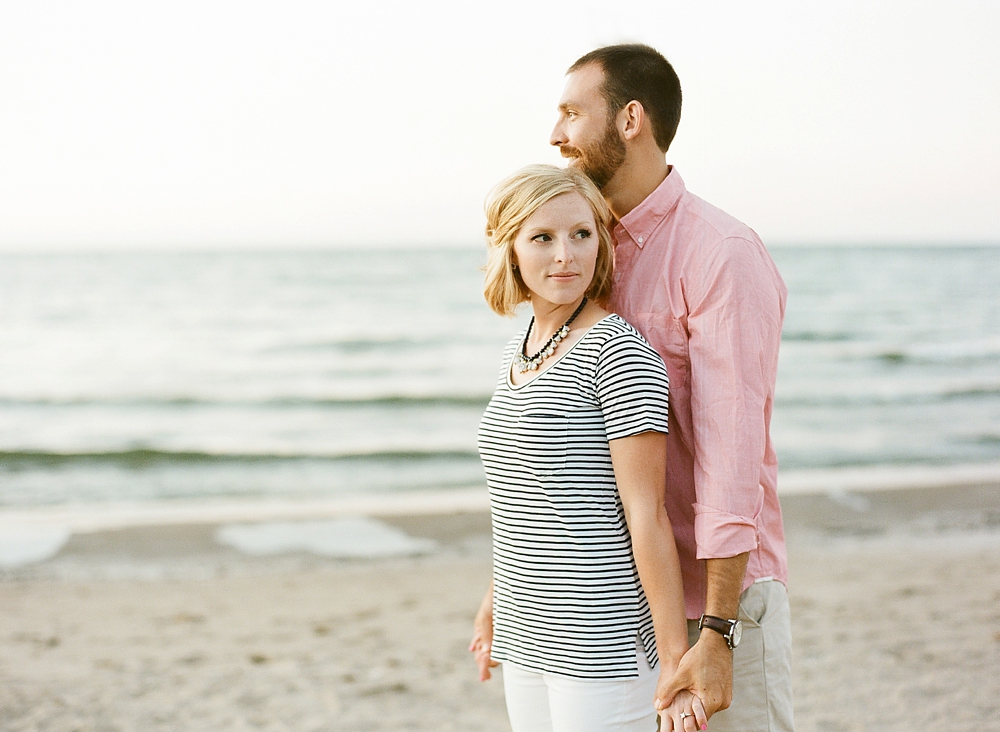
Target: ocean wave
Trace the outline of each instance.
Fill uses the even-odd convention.
[[[423,337],[403,336],[361,337],[334,338],[330,339],[275,344],[261,349],[261,353],[338,353],[351,355],[388,353],[392,357],[401,352],[420,351],[440,352],[443,348],[456,347],[467,348],[471,345],[485,345],[494,349],[500,346],[495,337],[464,333],[460,336],[450,335],[428,335]]]
[[[149,448],[131,448],[119,450],[69,452],[34,450],[16,450],[0,451],[0,470],[15,470],[72,467],[87,464],[111,465],[122,468],[137,469],[175,465],[199,465],[249,463],[299,462],[303,461],[405,463],[410,462],[479,460],[478,452],[457,450],[409,450],[354,452],[322,454],[244,453],[217,453],[198,451],[174,451]]]
[[[425,395],[385,394],[375,395],[320,397],[298,396],[235,399],[189,396],[89,397],[0,397],[0,407],[90,407],[135,408],[232,407],[241,408],[317,408],[394,407],[408,407],[463,406],[485,408],[492,395],[484,394],[435,394]]]
[[[40,398],[0,397],[0,408],[88,408],[125,409],[175,409],[222,408],[255,410],[262,409],[409,409],[458,408],[485,409],[491,397],[486,394],[388,395],[341,397],[288,397],[232,399],[188,396],[140,397],[62,397]],[[801,387],[787,390],[779,383],[776,406],[886,406],[931,403],[976,398],[1000,396],[1000,383],[981,383],[922,387],[909,392],[896,385],[886,391],[857,389],[833,390],[828,383],[815,388]]]
[[[861,349],[855,352],[854,357],[881,361],[890,364],[925,365],[923,366],[971,364],[1000,360],[1000,339],[979,341],[914,344],[902,346],[888,346],[873,344],[867,349]]]
[[[418,338],[356,338],[276,345],[265,349],[264,352],[272,353],[291,352],[335,352],[351,354],[360,354],[387,351],[394,352],[438,348],[449,343],[454,343],[456,339],[429,338],[419,339]]]
[[[805,331],[783,334],[782,343],[800,358],[806,354],[811,358],[827,361],[872,361],[895,365],[935,366],[940,365],[968,365],[1000,361],[1000,335],[979,339],[936,342],[902,342],[898,340],[869,340],[851,337],[845,334],[827,334]]]
[[[844,332],[833,332],[829,333],[813,331],[783,331],[781,337],[782,342],[841,342],[853,340],[853,336]]]
[[[1000,397],[1000,384],[970,384],[968,385],[949,385],[921,390],[876,392],[872,391],[851,391],[822,393],[819,389],[805,390],[790,394],[778,393],[775,400],[776,407],[838,407],[861,406],[901,406],[944,402],[986,397]]]
[[[834,491],[857,491],[974,486],[996,484],[1000,479],[1000,463],[923,464],[910,462],[892,464],[880,463],[794,470],[784,470],[779,473],[778,490],[780,495],[822,493]]]

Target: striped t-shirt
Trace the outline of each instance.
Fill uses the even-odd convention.
[[[511,359],[523,341],[524,331],[507,345],[498,385],[479,426],[479,448],[490,492],[494,553],[494,632],[491,657],[537,672],[550,672],[583,679],[621,679],[637,677],[636,638],[638,634],[651,666],[657,663],[652,619],[632,554],[631,541],[615,480],[608,441],[649,431],[668,432],[668,378],[661,358],[628,323],[615,314],[602,319],[550,367],[528,382],[515,387],[509,379]]]

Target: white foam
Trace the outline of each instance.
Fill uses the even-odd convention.
[[[0,510],[0,541],[13,548],[0,551],[0,556],[40,556],[43,546],[55,546],[54,553],[65,540],[55,544],[58,537],[134,526],[249,523],[276,521],[316,520],[363,516],[418,515],[489,511],[488,493],[484,485],[464,488],[405,492],[389,494],[359,494],[323,499],[190,499],[186,500],[63,505]],[[785,471],[779,471],[778,495],[822,494],[887,490],[985,485],[1000,485],[1000,463],[947,466],[881,466]],[[29,546],[39,547],[30,552]]]
[[[0,510],[0,536],[4,526],[60,526],[73,533],[86,533],[138,526],[193,524],[215,524],[270,521],[286,521],[360,516],[415,515],[485,511],[489,509],[489,500],[485,485],[464,488],[387,494],[360,494],[324,499],[195,499],[171,501],[125,502],[67,505]]]
[[[1000,463],[943,466],[906,466],[886,465],[829,469],[821,469],[779,472],[778,483],[779,495],[838,493],[846,491],[869,491],[970,486],[1000,484]]]
[[[248,554],[260,556],[299,551],[304,551],[335,558],[378,558],[415,555],[432,551],[436,545],[432,540],[412,538],[396,528],[365,516],[319,521],[275,522],[252,524],[234,524],[221,527],[216,534],[216,540]]]
[[[55,555],[70,538],[71,532],[67,527],[58,524],[40,525],[17,525],[4,521],[0,526],[0,566],[15,567],[43,561]]]

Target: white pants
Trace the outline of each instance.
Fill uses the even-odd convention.
[[[580,680],[554,674],[529,671],[508,662],[503,663],[503,678],[506,703],[512,732],[656,732],[657,716],[653,703],[659,672],[650,668],[642,647],[637,647],[638,677],[624,680]]]

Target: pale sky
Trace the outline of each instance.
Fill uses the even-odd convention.
[[[510,0],[491,4],[460,2],[105,2],[4,1],[0,6],[0,249],[257,248],[439,244],[481,245],[482,199],[496,181],[528,162],[562,162],[548,142],[566,66],[597,45],[625,41],[649,42],[672,60],[686,96],[680,129],[668,157],[693,191],[748,223],[769,242],[1000,241],[1000,3],[961,1],[715,2]]]

